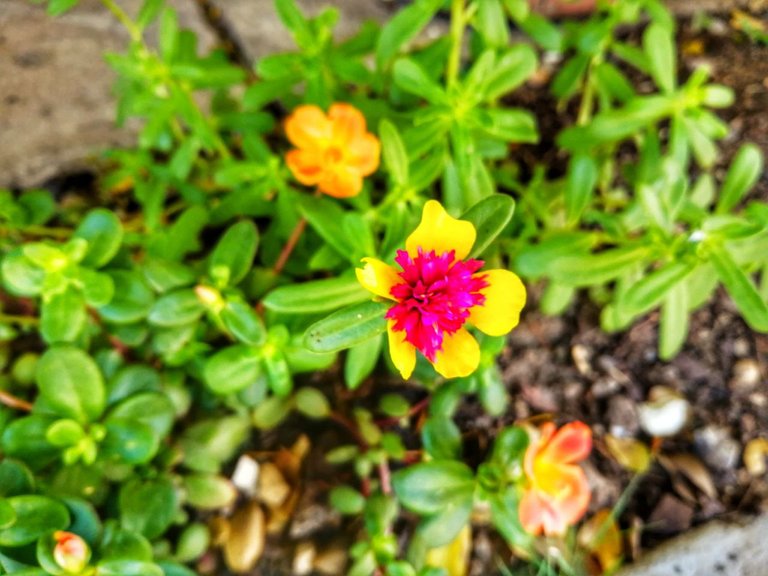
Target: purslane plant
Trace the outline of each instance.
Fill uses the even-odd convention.
[[[188,576],[216,541],[232,559],[225,531],[240,496],[251,510],[261,506],[249,487],[236,486],[224,472],[258,429],[270,429],[295,418],[328,419],[348,431],[351,443],[330,451],[328,461],[352,468],[347,485],[331,492],[331,503],[344,513],[363,517],[365,530],[351,552],[350,575],[434,576],[445,572],[436,549],[467,541],[473,517],[487,518],[512,547],[534,554],[537,534],[555,542],[586,514],[590,492],[579,464],[591,450],[591,431],[582,423],[532,425],[516,422],[496,360],[526,301],[522,280],[547,282],[541,305],[549,314],[563,312],[581,287],[603,306],[603,328],[621,329],[660,305],[660,354],[670,358],[684,345],[689,312],[706,303],[721,281],[751,328],[768,331],[768,211],[764,202],[744,200],[763,172],[760,150],[745,144],[718,187],[712,171],[726,126],[710,109],[729,105],[733,95],[698,70],[679,83],[674,48],[674,21],[658,0],[620,0],[603,4],[586,22],[558,27],[529,11],[526,0],[415,0],[380,27],[369,23],[357,35],[340,43],[333,41],[334,8],[307,19],[292,0],[276,0],[276,10],[298,44],[299,52],[269,55],[245,71],[217,51],[199,56],[194,38],[162,0],[145,0],[135,17],[112,0],[101,1],[130,32],[128,52],[108,57],[118,74],[119,117],[143,119],[136,148],[110,151],[100,187],[105,206],[57,204],[47,192],[0,193],[0,270],[4,289],[0,319],[0,487],[0,574]],[[537,71],[536,46],[510,38],[512,22],[545,49],[565,54],[551,87],[561,104],[579,98],[576,122],[558,135],[558,146],[570,157],[564,178],[550,179],[544,166],[523,165],[518,149],[539,138],[534,112],[513,106],[516,91]],[[466,454],[456,416],[465,395],[475,395],[495,422],[486,453]],[[392,372],[416,388],[382,395],[378,406],[357,389],[382,391]],[[449,32],[428,40],[419,35],[442,8],[451,13]],[[659,93],[641,94],[628,79],[630,69],[652,80]],[[404,517],[417,525],[406,547],[396,533]],[[626,24],[644,27],[640,44],[620,36]],[[338,402],[336,362],[346,386],[352,402]],[[70,9],[77,0],[47,0],[52,13]],[[158,23],[158,46],[147,41],[147,27]],[[258,560],[238,558],[238,568]]]

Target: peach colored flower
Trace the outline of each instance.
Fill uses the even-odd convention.
[[[515,274],[503,269],[480,271],[484,261],[467,258],[476,239],[476,231],[472,223],[452,218],[438,201],[430,200],[424,206],[421,223],[406,241],[406,250],[399,250],[395,259],[401,270],[374,258],[364,258],[365,267],[356,271],[359,282],[374,295],[394,302],[386,314],[390,353],[394,364],[404,379],[409,378],[416,364],[416,350],[422,353],[440,374],[447,378],[465,377],[479,366],[480,352],[478,343],[466,328],[468,324],[491,336],[503,336],[516,326],[526,299],[525,287]]]
[[[535,535],[544,534],[548,536],[561,535],[585,514],[591,497],[590,487],[583,471],[576,463],[588,457],[592,446],[592,435],[588,425],[577,421],[566,425],[557,430],[555,425],[550,422],[543,425],[532,440],[525,454],[524,469],[529,482],[520,503],[519,518],[524,530]]]
[[[339,198],[355,196],[362,190],[363,178],[375,172],[379,165],[380,143],[374,135],[366,131],[366,120],[361,112],[349,104],[337,103],[331,106],[327,115],[318,107],[313,105],[298,106],[285,121],[285,129],[288,139],[296,148],[287,153],[286,162],[294,177],[302,184],[316,187],[323,193]]]
[[[65,572],[73,574],[78,574],[84,570],[90,559],[90,550],[86,542],[79,535],[65,531],[57,531],[53,533],[53,538],[56,543],[53,552],[53,557],[56,562]]]

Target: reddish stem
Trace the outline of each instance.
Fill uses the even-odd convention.
[[[297,223],[282,250],[273,268],[274,275],[278,275],[282,271],[302,234],[306,227],[307,223],[306,219],[301,218]]]
[[[381,489],[383,494],[388,495],[392,493],[391,477],[388,462],[385,458],[383,461],[379,463],[378,468],[379,476],[381,484]]]
[[[12,408],[28,412],[32,411],[32,404],[28,402],[10,394],[4,391],[0,391],[0,403]]]
[[[429,395],[412,406],[404,416],[398,417],[391,417],[378,420],[375,422],[379,426],[392,426],[397,424],[405,418],[410,418],[418,414],[427,408],[430,402],[430,397]]]

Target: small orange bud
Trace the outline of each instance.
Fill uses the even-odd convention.
[[[68,573],[73,574],[78,574],[82,572],[88,564],[91,552],[86,542],[79,536],[73,533],[64,531],[57,531],[52,535],[56,543],[53,552],[54,559],[58,565]]]
[[[375,172],[379,165],[380,141],[366,129],[366,120],[361,112],[349,104],[337,103],[331,106],[327,115],[318,107],[313,105],[304,105],[297,107],[285,122],[285,129],[288,139],[296,148],[287,153],[286,162],[294,177],[302,184],[316,187],[323,193],[339,198],[355,196],[362,190],[363,178]]]

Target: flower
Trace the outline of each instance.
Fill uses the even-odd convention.
[[[464,326],[468,323],[490,336],[504,335],[517,325],[527,295],[521,280],[511,271],[497,269],[480,272],[484,262],[474,259],[467,259],[476,238],[475,227],[469,222],[451,218],[438,201],[430,200],[424,206],[421,223],[406,241],[406,250],[399,250],[395,259],[401,271],[375,258],[364,258],[365,267],[356,271],[359,282],[376,296],[395,301],[386,314],[390,353],[394,364],[405,380],[409,378],[415,366],[417,349],[446,379],[470,375],[480,363],[479,344]]]
[[[57,564],[67,573],[78,574],[82,572],[87,565],[90,559],[90,550],[86,542],[79,535],[65,531],[57,531],[53,533],[53,538],[56,543],[53,550],[53,557]]]
[[[296,148],[287,153],[286,162],[294,177],[304,185],[316,185],[320,191],[334,197],[341,198],[355,196],[361,191],[364,177],[374,173],[379,165],[380,143],[374,135],[366,131],[366,122],[362,113],[351,105],[337,102],[331,106],[327,115],[318,107],[313,105],[304,105],[297,107],[284,123],[288,139]]]
[[[576,463],[584,459],[589,455],[592,445],[591,431],[587,425],[577,421],[566,425],[557,430],[552,422],[543,424],[527,449],[524,459],[524,469],[529,483],[520,502],[519,519],[524,529],[531,534],[561,535],[584,515],[591,498],[590,488],[583,470]]]

